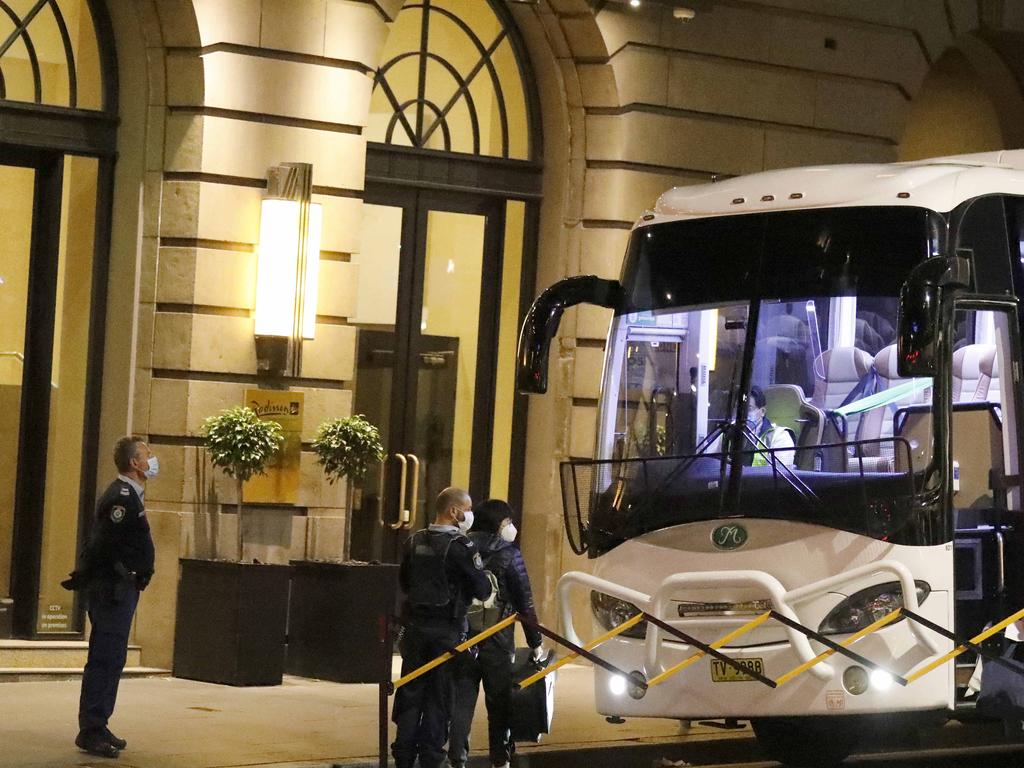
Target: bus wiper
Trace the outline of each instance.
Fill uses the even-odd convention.
[[[809,485],[799,478],[787,464],[779,459],[775,451],[771,448],[744,423],[739,428],[741,436],[750,442],[757,452],[762,453],[770,463],[773,473],[780,474],[803,499],[812,505],[815,509],[820,508],[822,503],[820,498]]]

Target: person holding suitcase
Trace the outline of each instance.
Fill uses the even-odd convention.
[[[469,739],[480,683],[483,683],[488,720],[489,761],[496,768],[507,768],[514,749],[511,732],[512,666],[515,651],[514,624],[489,637],[477,646],[477,654],[464,654],[456,660],[454,700],[448,751],[450,764],[455,768],[464,768],[468,759]],[[527,643],[533,650],[533,658],[539,661],[544,655],[541,635],[535,627],[536,615],[529,578],[522,555],[514,544],[518,533],[513,521],[514,513],[508,502],[491,498],[476,508],[470,537],[479,552],[486,570],[495,575],[499,592],[491,608],[476,601],[468,610],[469,632],[475,635],[514,613],[525,619],[524,627]]]

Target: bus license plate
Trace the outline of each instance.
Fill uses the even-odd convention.
[[[755,681],[754,677],[739,670],[723,661],[716,659],[711,659],[711,673],[712,681],[716,683],[725,682]],[[759,658],[744,658],[735,660],[737,664],[753,672],[763,675],[763,660]]]

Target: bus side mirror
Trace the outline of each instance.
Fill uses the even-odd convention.
[[[546,392],[549,348],[552,340],[557,332],[561,317],[565,309],[583,303],[614,309],[620,307],[623,291],[618,281],[602,279],[592,275],[567,278],[546,289],[533,303],[524,321],[520,334],[518,352],[517,389],[522,394],[542,394]]]
[[[967,288],[970,283],[970,253],[965,251],[959,251],[957,256],[945,258],[931,258],[915,267],[901,289],[898,320],[897,357],[898,375],[903,378],[916,377],[932,377],[938,373],[936,348],[941,322],[940,309],[943,289]]]

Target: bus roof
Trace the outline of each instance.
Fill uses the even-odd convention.
[[[736,177],[717,182],[673,188],[660,196],[654,210],[646,213],[638,225],[642,226],[660,221],[785,210],[832,207],[873,206],[911,206],[946,212],[969,198],[995,193],[1024,195],[1024,153],[1024,149],[943,157],[902,163],[827,165],[776,170]]]

